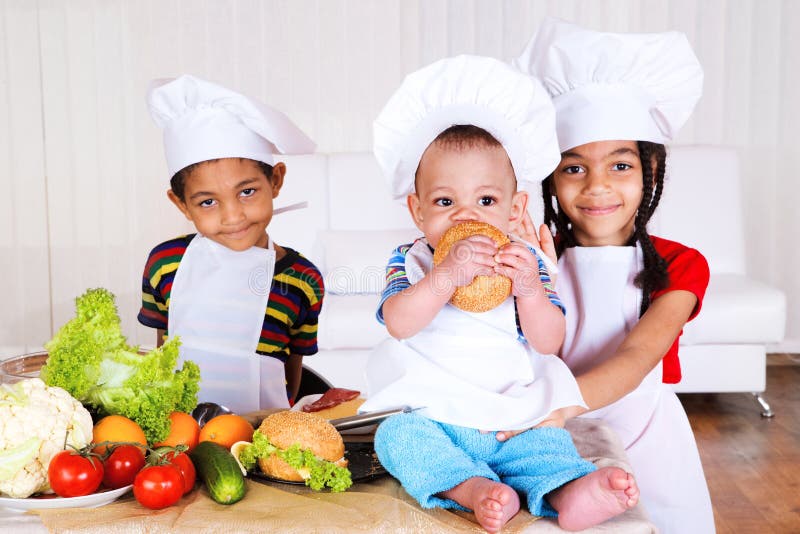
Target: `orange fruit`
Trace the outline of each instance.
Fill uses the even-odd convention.
[[[251,441],[254,433],[254,429],[250,422],[238,415],[234,414],[222,414],[211,419],[200,429],[199,441],[210,441],[215,442],[229,449],[235,443],[239,441]]]
[[[154,447],[166,446],[170,446],[174,447],[181,444],[188,446],[188,450],[191,451],[197,445],[201,429],[196,420],[186,413],[176,411],[171,413],[169,417],[171,422],[169,435],[162,441],[154,445]]]
[[[144,433],[141,427],[134,421],[126,417],[119,415],[110,415],[103,418],[94,425],[93,430],[93,443],[100,443],[105,441],[118,442],[138,443],[146,447],[147,441]],[[93,448],[93,452],[101,454],[106,451],[107,446],[101,446]]]

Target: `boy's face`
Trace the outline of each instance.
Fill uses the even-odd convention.
[[[285,165],[279,162],[274,166],[272,176],[267,177],[255,161],[241,158],[224,158],[200,164],[186,177],[183,200],[179,199],[172,191],[168,191],[169,198],[195,226],[198,232],[220,244],[236,251],[242,251],[254,246],[266,248],[268,240],[266,229],[273,214],[273,199],[278,196],[285,173]]]
[[[464,147],[449,146],[441,143],[432,143],[421,158],[417,173],[416,192],[408,196],[408,206],[416,225],[424,234],[431,246],[435,248],[444,232],[457,223],[469,221],[478,221],[491,224],[505,233],[514,232],[520,223],[527,207],[527,193],[516,191],[516,180],[510,160],[502,146],[475,145]]]

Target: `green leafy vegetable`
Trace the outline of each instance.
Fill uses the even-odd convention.
[[[249,471],[254,469],[258,458],[267,457],[275,454],[288,463],[291,467],[300,472],[308,472],[309,476],[304,478],[306,485],[317,491],[327,487],[333,492],[343,492],[352,485],[351,473],[348,469],[317,457],[309,450],[301,450],[298,443],[285,450],[279,449],[270,443],[269,439],[259,431],[255,431],[252,444],[244,448],[239,455],[239,460],[245,467]]]
[[[196,406],[200,377],[199,367],[193,362],[185,361],[181,370],[175,370],[178,359],[179,338],[171,338],[162,346],[146,354],[139,354],[137,346],[129,346],[123,334],[113,294],[102,288],[88,290],[76,300],[76,315],[64,325],[45,346],[49,354],[47,362],[41,371],[41,377],[47,385],[62,387],[83,404],[91,407],[100,415],[119,414],[136,421],[142,428],[149,443],[161,441],[167,437],[170,427],[169,414],[173,411],[190,412]]]
[[[253,434],[253,442],[242,450],[239,456],[239,460],[246,470],[250,471],[254,470],[257,463],[258,458],[264,457],[268,457],[278,450],[271,444],[264,434],[257,430]]]

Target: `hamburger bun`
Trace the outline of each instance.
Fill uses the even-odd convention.
[[[511,293],[511,280],[507,277],[500,275],[485,276],[481,275],[475,277],[471,283],[465,286],[458,287],[449,302],[461,310],[472,312],[484,312],[495,308],[508,298]],[[447,256],[452,246],[457,242],[473,235],[484,235],[493,239],[498,248],[510,243],[509,238],[498,229],[488,223],[473,221],[456,224],[446,231],[440,240],[434,252],[434,265],[441,263]]]
[[[347,461],[344,457],[345,447],[341,436],[337,430],[324,419],[316,415],[299,411],[284,410],[273,414],[264,419],[258,430],[268,438],[271,444],[280,449],[287,449],[297,443],[302,450],[309,450],[317,457],[332,462],[341,467],[347,467]],[[261,470],[266,475],[277,479],[300,482],[306,478],[277,455],[273,454],[268,457],[259,458],[258,463]]]

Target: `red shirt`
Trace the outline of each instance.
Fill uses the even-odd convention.
[[[689,319],[693,319],[700,311],[705,292],[708,286],[710,273],[707,261],[700,252],[676,242],[656,237],[650,236],[656,250],[666,261],[668,265],[667,269],[669,280],[667,287],[651,293],[651,303],[671,290],[685,290],[694,294],[697,298],[697,303]],[[679,340],[682,329],[663,358],[662,379],[664,383],[678,383],[681,379],[681,369],[678,354]]]

